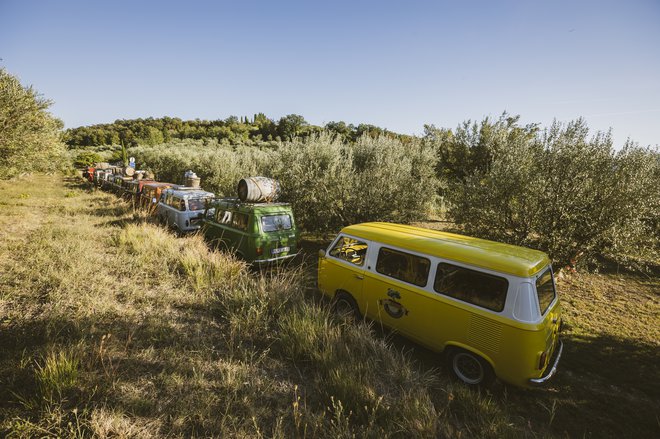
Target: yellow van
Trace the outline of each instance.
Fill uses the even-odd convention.
[[[449,370],[459,379],[469,385],[487,384],[496,377],[508,383],[524,387],[543,384],[554,375],[562,352],[562,344],[559,339],[560,311],[550,259],[541,251],[464,236],[398,224],[373,222],[345,227],[325,251],[320,250],[318,268],[318,288],[332,299],[336,312],[353,314],[357,317],[366,316],[437,352],[445,351]]]

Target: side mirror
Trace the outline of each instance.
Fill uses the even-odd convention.
[[[326,253],[327,252],[323,249],[320,249],[318,253],[319,260],[320,259],[321,259],[325,257]]]

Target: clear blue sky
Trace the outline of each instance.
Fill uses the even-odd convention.
[[[503,111],[521,115],[524,122],[550,123],[555,118],[564,122],[583,115],[592,129],[613,128],[617,147],[629,137],[644,145],[660,143],[660,0],[580,1],[400,1],[244,1],[36,1],[0,0],[0,65],[56,102],[51,111],[70,127],[111,121],[122,118],[173,116],[189,119],[216,119],[262,112],[275,119],[290,113],[300,114],[313,124],[342,120],[351,123],[372,123],[398,132],[420,134],[425,123],[452,128],[464,120],[498,115]]]

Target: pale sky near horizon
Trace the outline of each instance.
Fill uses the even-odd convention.
[[[331,121],[374,124],[400,133],[421,134],[425,123],[452,129],[464,120],[496,117],[504,111],[521,115],[522,122],[549,125],[553,119],[568,121],[583,115],[592,131],[612,129],[617,148],[629,137],[643,145],[660,145],[660,0],[598,1],[415,1],[390,3],[379,1],[186,1],[34,1],[0,0],[0,66],[56,103],[50,110],[69,127],[140,117],[170,116],[185,119],[223,119],[231,115],[248,116],[261,112],[274,119],[293,113],[303,115],[310,123],[321,125]]]

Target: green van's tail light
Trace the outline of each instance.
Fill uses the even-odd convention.
[[[257,256],[262,256],[263,254],[263,247],[256,247],[255,251]]]

